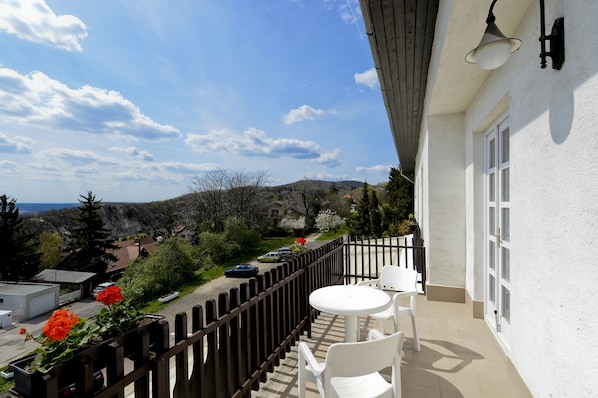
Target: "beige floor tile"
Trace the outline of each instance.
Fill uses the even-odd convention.
[[[421,352],[414,351],[412,326],[409,318],[401,319],[400,329],[404,331],[406,336],[402,370],[402,389],[404,398],[486,398],[490,397],[513,398],[507,386],[506,365],[504,357],[482,320],[473,319],[466,305],[454,303],[428,302],[425,296],[419,295],[418,300],[417,324],[420,336]],[[268,381],[262,385],[259,391],[252,393],[252,397],[269,398],[297,398],[297,355],[295,346],[274,373],[268,375]],[[332,343],[344,341],[344,329],[343,318],[322,313],[312,326],[312,338],[302,337],[314,351],[316,357],[323,361],[326,351]],[[360,321],[360,334],[362,339],[366,339],[368,329],[378,326],[373,320],[362,317]],[[307,394],[308,398],[319,396],[313,384],[308,384]],[[389,322],[385,332],[390,333],[393,329]]]

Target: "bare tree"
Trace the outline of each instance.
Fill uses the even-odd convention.
[[[321,189],[317,188],[313,182],[305,180],[294,183],[289,190],[290,202],[300,207],[305,217],[307,229],[311,229],[315,223],[315,218],[322,206],[322,200],[325,196],[325,194]]]
[[[241,219],[250,227],[260,227],[261,221],[267,219],[267,210],[269,203],[263,198],[263,190],[270,177],[267,171],[255,171],[251,172],[236,170],[220,169],[208,172],[195,177],[190,188],[191,192],[194,193],[193,206],[194,218],[201,230],[207,230],[213,232],[223,232],[225,220],[230,217]]]

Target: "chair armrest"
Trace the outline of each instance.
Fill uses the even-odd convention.
[[[306,363],[308,368],[309,368],[311,373],[315,376],[319,376],[323,372],[325,368],[325,363],[320,364],[317,361],[309,347],[306,342],[301,342],[298,344],[299,360],[299,367],[304,365],[301,363],[302,359]]]
[[[378,287],[379,285],[379,279],[373,279],[369,280],[365,280],[357,283],[356,286],[374,286]]]
[[[384,335],[377,329],[370,329],[368,335],[368,340],[372,341],[373,340],[378,340],[384,338]]]
[[[415,289],[413,289],[413,290],[397,292],[393,294],[393,298],[397,297],[405,297],[414,296],[418,295],[418,291]]]

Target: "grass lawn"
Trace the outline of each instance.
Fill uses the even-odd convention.
[[[8,392],[10,389],[14,387],[14,379],[7,380],[2,377],[0,377],[0,393]],[[10,371],[7,365],[6,367],[0,368],[0,371],[8,372]]]

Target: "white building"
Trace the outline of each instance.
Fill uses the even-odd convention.
[[[472,316],[484,319],[508,358],[511,388],[517,397],[598,397],[598,301],[595,294],[598,280],[598,0],[545,0],[546,34],[550,34],[555,19],[564,17],[565,61],[560,70],[553,69],[550,56],[545,69],[540,68],[540,25],[542,0],[498,0],[494,7],[495,23],[506,36],[521,39],[522,45],[501,67],[490,71],[465,62],[464,57],[479,43],[486,26],[491,0],[361,0],[361,6],[402,170],[415,173],[415,214],[422,230],[428,257],[428,300],[464,301],[471,306]]]
[[[58,308],[59,304],[59,293],[60,287],[56,284],[30,283],[22,282],[4,282],[0,281],[0,311],[11,311],[12,320],[18,322],[24,322]]]

